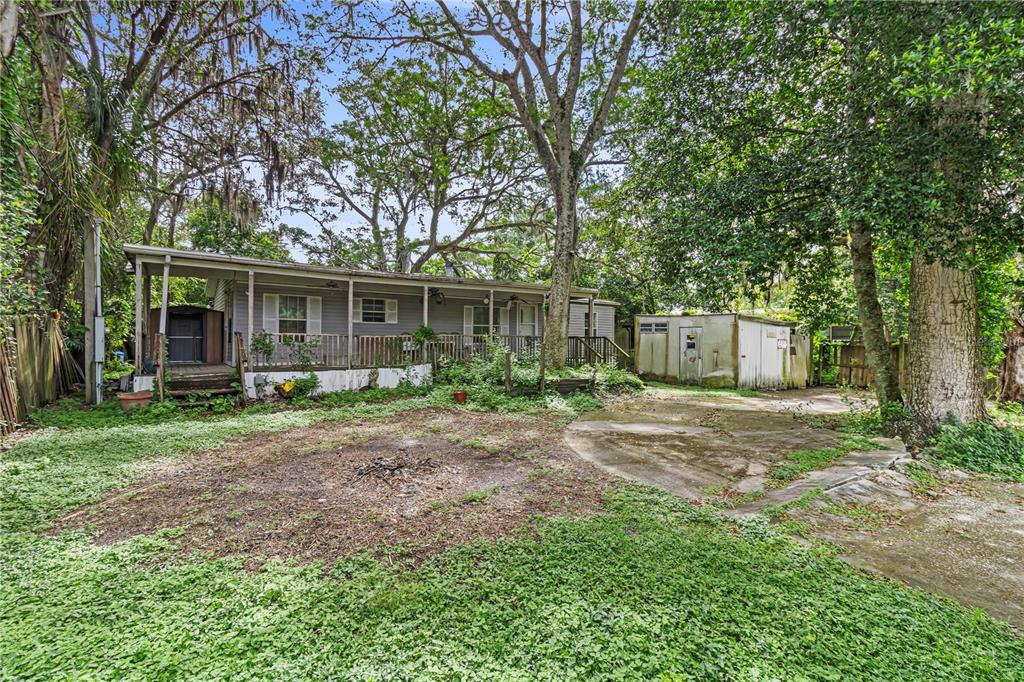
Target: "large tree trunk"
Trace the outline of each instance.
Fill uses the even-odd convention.
[[[1000,367],[997,401],[1005,402],[1015,401],[1024,403],[1024,320],[1019,320],[1005,335],[1005,355]]]
[[[929,262],[915,253],[911,269],[909,323],[910,335],[907,359],[907,401],[912,421],[911,440],[922,443],[950,418],[963,424],[986,418],[983,391],[984,372],[980,352],[980,329],[975,274],[971,272],[950,267],[938,262]]]
[[[886,338],[882,310],[878,297],[872,232],[865,223],[855,221],[850,224],[850,249],[854,287],[856,292],[858,313],[867,360],[875,379],[879,402],[885,414],[886,405],[903,402],[899,381],[899,372],[895,357]]]
[[[64,309],[72,284],[72,278],[79,262],[82,223],[78,208],[71,196],[74,191],[76,167],[73,160],[74,152],[69,149],[62,88],[67,58],[65,50],[69,37],[67,15],[59,12],[48,13],[39,11],[30,15],[37,31],[38,47],[36,58],[40,73],[40,97],[38,118],[39,142],[37,153],[40,166],[40,220],[31,238],[35,245],[44,247],[43,262],[46,273],[49,304],[55,311]],[[62,2],[54,5],[60,10]]]
[[[568,324],[575,259],[576,241],[576,183],[570,179],[564,179],[556,195],[556,217],[557,221],[552,269],[552,281],[548,299],[548,308],[545,319],[543,352],[546,366],[553,369],[560,369],[565,367],[567,361],[568,345]]]

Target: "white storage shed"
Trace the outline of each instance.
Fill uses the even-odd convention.
[[[635,357],[635,370],[641,376],[673,383],[691,384],[717,388],[781,389],[806,387],[810,370],[810,338],[797,330],[795,323],[736,313],[683,315],[639,315],[634,319]]]

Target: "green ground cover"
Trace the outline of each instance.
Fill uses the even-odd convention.
[[[173,553],[174,529],[109,547],[94,546],[84,534],[43,535],[36,531],[46,520],[129,480],[148,462],[218,445],[237,434],[300,428],[323,419],[376,418],[430,401],[402,399],[385,403],[208,418],[177,416],[169,423],[133,423],[101,428],[47,428],[0,454],[4,490],[0,539],[0,679],[362,679],[553,679],[734,680],[799,679],[1022,679],[1024,643],[1006,626],[953,603],[849,568],[826,552],[797,545],[758,519],[734,526],[708,506],[698,507],[646,488],[627,486],[609,492],[607,513],[587,518],[539,521],[514,537],[460,546],[414,569],[394,568],[366,557],[350,557],[329,568],[271,563],[259,572],[241,570],[239,562]]]

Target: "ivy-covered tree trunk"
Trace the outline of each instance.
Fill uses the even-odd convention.
[[[564,177],[557,195],[557,225],[552,266],[552,278],[544,329],[544,345],[545,363],[549,368],[560,369],[566,366],[568,352],[568,323],[575,258],[577,229],[576,228],[576,206],[577,192],[575,182],[570,178]]]
[[[867,360],[874,376],[879,401],[884,413],[887,405],[895,403],[902,403],[903,399],[899,383],[899,372],[894,355],[885,334],[883,313],[877,294],[877,288],[873,238],[870,228],[862,222],[856,221],[850,224],[850,246],[853,280],[856,293],[858,313]]]
[[[983,394],[984,371],[981,359],[979,314],[975,275],[969,271],[953,268],[938,262],[929,262],[918,253],[913,259],[911,270],[909,319],[910,334],[907,358],[907,401],[912,421],[911,441],[923,442],[951,417],[961,423],[968,423],[986,418]]]
[[[908,406],[912,423],[910,438],[922,444],[945,422],[951,419],[963,424],[986,419],[983,388],[984,374],[980,343],[981,335],[977,283],[974,271],[960,265],[962,258],[945,262],[938,256],[923,254],[920,248],[915,251],[911,265],[909,319],[909,343],[907,363]],[[947,190],[942,212],[937,217],[944,239],[951,242],[955,236],[971,236],[982,204],[981,190],[973,185],[979,170],[975,144],[984,136],[986,98],[964,91],[943,102],[934,112],[935,139],[944,145],[944,152],[936,162],[935,168]]]

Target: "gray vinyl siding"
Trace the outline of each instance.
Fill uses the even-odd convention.
[[[594,308],[597,316],[597,336],[602,336],[614,339],[614,322],[615,306],[595,304]],[[588,304],[584,303],[572,302],[570,306],[569,324],[568,328],[570,336],[587,336],[584,322],[585,314],[588,309]]]
[[[343,286],[336,289],[295,287],[257,282],[254,287],[254,333],[262,330],[264,294],[320,296],[322,300],[321,321],[323,334],[347,334],[347,289]],[[357,321],[353,323],[353,333],[358,336],[391,336],[415,332],[423,323],[422,295],[409,294],[407,288],[401,293],[386,293],[379,284],[368,291],[362,291],[357,283],[353,294],[355,298],[376,298],[395,299],[398,303],[398,323],[365,323]],[[476,296],[468,294],[463,297],[446,295],[443,305],[431,298],[428,303],[428,324],[434,331],[444,334],[459,334],[463,333],[464,305],[482,305],[483,294]],[[235,289],[232,328],[246,335],[248,326],[247,284],[239,282]],[[518,296],[525,303],[537,305],[538,335],[542,333],[543,325],[542,297]],[[495,292],[495,324],[499,324],[500,316],[499,309],[508,303],[507,295]],[[509,334],[517,335],[518,314],[514,302],[510,311]]]
[[[263,312],[263,294],[307,296],[318,296],[322,298],[321,317],[321,332],[325,334],[347,334],[347,292],[343,289],[292,287],[284,285],[255,283],[254,288],[254,333],[262,330]],[[248,287],[244,284],[239,284],[235,297],[233,330],[241,332],[245,337],[248,329]]]
[[[230,282],[227,280],[218,280],[216,287],[212,308],[222,312],[227,311],[227,306],[229,287]]]

